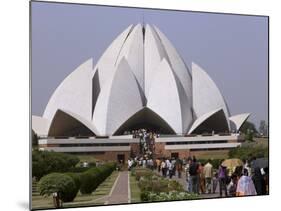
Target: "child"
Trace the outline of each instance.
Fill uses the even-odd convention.
[[[228,191],[230,196],[236,196],[236,192],[237,186],[238,178],[237,174],[233,173],[231,177],[231,181],[229,185],[228,186]]]

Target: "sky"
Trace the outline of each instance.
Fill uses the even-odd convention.
[[[250,16],[182,11],[155,10],[88,5],[32,2],[31,11],[31,48],[32,52],[31,71],[32,82],[31,97],[32,115],[42,116],[46,106],[52,94],[66,76],[89,58],[92,58],[95,65],[104,51],[119,34],[131,24],[146,23],[156,25],[166,36],[170,40],[191,71],[191,63],[195,62],[205,70],[217,85],[223,95],[232,115],[243,113],[252,113],[249,119],[258,128],[261,120],[268,120],[268,18],[260,16]]]

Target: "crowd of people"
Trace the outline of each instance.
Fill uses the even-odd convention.
[[[198,162],[195,156],[184,159],[174,158],[154,158],[155,144],[155,138],[159,136],[155,131],[150,131],[146,129],[137,129],[139,130],[125,131],[125,135],[131,134],[135,138],[139,138],[140,142],[140,155],[128,160],[128,170],[135,166],[140,166],[145,168],[149,168],[156,171],[164,177],[172,178],[176,176],[181,179],[184,172],[186,180],[187,191],[198,194],[212,193],[216,193],[217,189],[219,189],[219,196],[233,196],[256,195],[263,195],[268,193],[268,168],[261,168],[254,164],[255,159],[254,157],[250,163],[244,160],[244,164],[233,169],[228,168],[221,163],[218,169],[214,169],[210,159],[205,164]]]
[[[150,168],[148,169],[154,170],[155,168],[155,162],[152,158],[142,157],[134,157],[136,158],[132,158],[128,159],[127,163],[128,165],[128,170],[130,171],[132,167],[136,166],[146,168]]]
[[[193,158],[189,157],[187,159],[171,158],[172,159],[164,158],[159,158],[155,159],[143,157],[137,157],[128,160],[128,171],[134,166],[138,166],[150,169],[156,171],[163,176],[171,179],[174,177],[182,178],[184,174],[186,181],[186,188],[188,192],[199,194],[206,194],[216,193],[218,188],[219,195],[221,198],[224,194],[225,197],[232,196],[259,195],[263,195],[268,193],[268,168],[261,168],[245,161],[243,166],[238,166],[232,171],[221,163],[218,169],[214,169],[210,159],[204,164],[196,161],[196,157],[193,156]]]
[[[157,159],[156,162],[156,166],[158,170],[158,172],[162,172],[162,176],[166,177],[167,175],[170,179],[171,178],[176,175],[176,171],[179,179],[180,177],[181,179],[183,167],[183,161],[179,159],[170,158],[172,159],[170,159],[166,158],[161,159]]]
[[[236,167],[232,173],[229,169],[221,163],[217,171],[213,167],[210,160],[204,165],[201,163],[197,162],[195,157],[191,158],[188,158],[188,162],[186,166],[186,173],[187,187],[188,191],[199,194],[210,193],[215,193],[218,185],[219,187],[219,193],[220,197],[225,196],[234,196],[257,195],[262,195],[267,194],[268,178],[268,168],[263,169],[258,166],[255,166],[253,162],[251,168],[247,161],[244,161],[244,165]]]
[[[129,131],[124,131],[123,135],[133,135],[133,138],[140,138],[149,136],[153,135],[154,136],[158,136],[159,138],[159,133],[158,133],[155,131],[150,130],[143,128],[140,129],[132,130],[131,131],[127,130]]]
[[[126,131],[125,130],[124,135],[133,135],[133,138],[139,138],[140,142],[139,141],[140,150],[140,154],[145,157],[152,157],[155,150],[155,138],[160,136],[159,135],[159,134],[154,131],[153,131],[146,129],[143,128],[143,129],[134,130],[130,131]]]

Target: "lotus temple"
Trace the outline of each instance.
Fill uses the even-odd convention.
[[[187,67],[175,48],[165,35],[155,25],[143,24],[129,26],[112,42],[94,66],[92,59],[85,61],[63,80],[52,95],[45,109],[43,116],[32,116],[32,130],[39,136],[39,148],[43,150],[72,153],[88,153],[105,160],[114,160],[121,157],[126,160],[130,155],[139,153],[139,139],[129,132],[143,129],[157,133],[154,150],[155,156],[171,156],[186,157],[190,155],[197,155],[207,150],[211,150],[215,152],[225,151],[241,145],[243,138],[240,134],[239,130],[250,114],[246,113],[235,115],[231,115],[223,96],[213,80],[198,64],[192,63],[191,70]]]

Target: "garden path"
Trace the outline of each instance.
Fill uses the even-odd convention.
[[[131,199],[129,180],[129,175],[128,171],[121,171],[118,176],[114,184],[106,202],[104,203],[107,204],[119,204],[130,203],[130,197]]]

